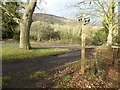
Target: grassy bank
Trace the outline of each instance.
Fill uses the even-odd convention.
[[[14,59],[14,60],[26,58],[31,58],[40,56],[40,57],[52,55],[64,53],[70,51],[68,49],[54,48],[34,48],[30,50],[27,50],[21,49],[17,47],[3,46],[2,49],[2,59],[3,61],[10,60]]]

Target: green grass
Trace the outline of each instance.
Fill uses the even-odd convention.
[[[3,39],[2,42],[6,44],[15,44],[20,42],[14,39]]]
[[[7,75],[1,77],[2,81],[2,84],[5,85],[7,81],[8,81],[12,78],[9,76],[5,76]]]
[[[49,75],[44,71],[38,71],[32,74],[28,77],[30,80],[33,79],[39,79],[40,77],[43,78]]]
[[[21,49],[18,47],[3,46],[2,49],[2,59],[3,61],[10,60],[14,60],[26,58],[32,58],[40,56],[38,57],[40,57],[52,55],[64,53],[70,51],[68,49],[54,48],[34,48],[30,50],[27,50]]]
[[[69,75],[65,75],[63,78],[64,81],[69,81],[71,78],[71,76]]]

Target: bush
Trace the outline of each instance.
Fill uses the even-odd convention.
[[[49,40],[56,39],[54,40],[60,39],[60,33],[57,31],[53,31],[55,30],[51,27],[49,26],[51,25],[49,25],[43,26],[44,30],[43,28],[40,32],[39,31],[40,35],[41,40]]]
[[[93,38],[93,45],[102,45],[106,43],[107,39],[107,32],[104,28],[96,32]]]
[[[36,32],[36,34],[31,34],[31,39],[36,40],[36,38],[37,38],[37,41],[42,41],[42,40],[52,40],[52,39],[59,40],[60,39],[60,32],[59,31],[54,31],[54,28],[53,28],[48,24],[43,22],[37,21],[33,23],[31,28],[31,33],[33,33]],[[37,35],[36,35],[37,34]],[[36,37],[37,36],[37,37]]]

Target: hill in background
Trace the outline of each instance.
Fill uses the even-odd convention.
[[[78,23],[77,21],[71,19],[67,19],[63,17],[53,15],[49,14],[41,13],[34,13],[33,16],[33,21],[38,21],[47,22],[49,24],[55,24],[62,25],[66,24],[70,23],[68,24],[75,23],[75,22]]]

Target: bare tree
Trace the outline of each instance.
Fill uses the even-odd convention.
[[[97,8],[96,10],[100,15],[100,17],[104,20],[103,23],[105,26],[109,31],[107,39],[107,45],[112,45],[113,37],[113,30],[114,30],[116,26],[115,17],[115,9],[116,5],[115,4],[115,0],[109,0],[109,2],[107,1],[102,1],[102,2],[99,0],[95,1],[97,2],[93,2],[101,9],[98,10]]]
[[[20,43],[19,47],[22,48],[26,49],[30,49],[30,40],[29,42],[30,29],[32,21],[32,17],[34,10],[36,6],[37,0],[28,0],[26,4],[22,4],[20,3],[23,9],[24,7],[25,10],[21,19],[18,18],[13,14],[7,10],[4,6],[5,5],[0,5],[0,9],[1,7],[4,11],[5,9],[5,11],[8,15],[13,17],[13,20],[19,24],[20,30]]]
[[[86,15],[87,14],[91,16],[94,16],[96,19],[99,18],[101,19],[104,25],[108,30],[107,42],[105,43],[108,45],[112,45],[113,39],[113,31],[118,29],[116,29],[117,25],[117,14],[115,13],[115,9],[117,6],[117,2],[119,1],[115,0],[108,0],[110,1],[106,0],[83,0],[81,1],[80,1],[74,4],[73,6],[78,8],[79,10],[79,12],[86,11]],[[99,21],[98,19],[97,21]]]

